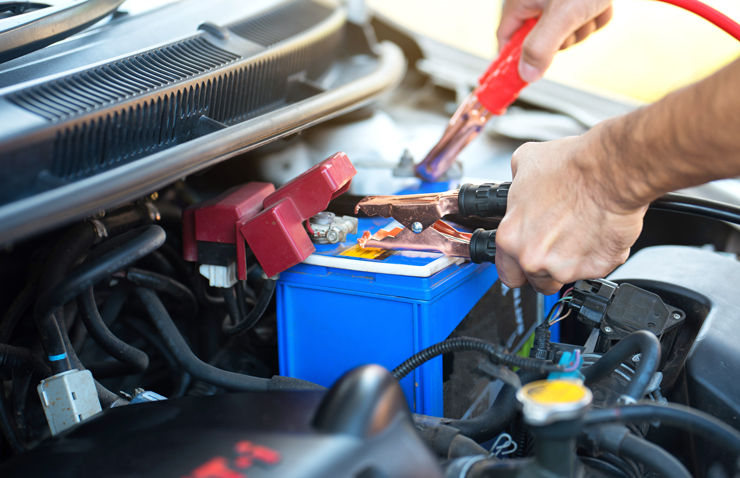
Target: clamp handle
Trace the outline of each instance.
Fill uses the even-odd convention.
[[[495,263],[496,248],[495,241],[496,230],[486,230],[479,228],[474,231],[470,239],[470,257],[472,262],[477,263],[481,263],[486,262]]]
[[[537,23],[537,19],[533,18],[528,20],[513,34],[511,38],[502,48],[498,56],[492,63],[487,70],[479,79],[479,85],[474,92],[479,101],[487,110],[496,115],[501,115],[512,102],[517,98],[520,91],[528,84],[519,75],[518,66],[521,56],[523,43],[525,39]]]
[[[506,181],[505,183],[486,183],[478,185],[469,184],[465,184],[460,187],[458,194],[458,205],[459,213],[463,216],[496,217],[503,217],[506,212],[508,191],[511,183]]]

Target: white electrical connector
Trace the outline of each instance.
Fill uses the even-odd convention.
[[[50,430],[52,435],[56,435],[78,423],[102,411],[92,374],[89,370],[79,370],[75,369],[60,373],[42,380],[37,388]]]
[[[223,266],[207,264],[201,264],[199,268],[200,274],[208,279],[210,287],[230,288],[237,282],[236,273],[236,264],[233,262],[227,266]]]

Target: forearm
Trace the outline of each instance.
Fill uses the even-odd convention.
[[[635,209],[670,191],[718,179],[740,175],[740,57],[728,66],[702,81],[677,91],[657,102],[621,117],[606,121],[584,135],[584,145],[592,152],[583,158],[585,168],[591,168],[593,176],[607,197],[611,197],[614,205],[625,210]]]
[[[740,57],[730,65],[706,79],[669,95],[660,101],[624,116],[605,121],[584,134],[542,143],[526,143],[512,155],[513,180],[509,191],[507,210],[496,234],[496,263],[500,279],[510,287],[519,287],[527,281],[540,291],[552,294],[564,284],[580,279],[603,277],[626,259],[641,230],[643,217],[650,202],[666,192],[718,179],[740,175],[740,61]],[[520,73],[525,80],[531,81],[543,73],[558,49],[584,37],[607,21],[611,13],[611,0],[546,0],[506,0],[498,35],[502,44],[527,18],[540,17],[536,27],[528,36],[523,46]]]

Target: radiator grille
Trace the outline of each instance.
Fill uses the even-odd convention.
[[[194,37],[180,42],[71,75],[45,84],[23,90],[10,96],[11,101],[49,120],[61,120],[90,111],[157,88],[201,74],[239,59],[238,55],[216,47],[201,37]]]
[[[313,44],[298,48],[279,58],[270,57],[226,71],[207,80],[194,80],[173,92],[163,93],[159,97],[138,103],[94,119],[60,129],[55,138],[51,170],[54,176],[68,180],[86,176],[106,168],[132,160],[189,140],[204,133],[198,124],[203,116],[227,125],[240,122],[285,104],[290,85],[289,78],[294,73],[322,64],[338,46],[342,36],[339,31]]]
[[[264,46],[269,46],[302,32],[328,18],[332,13],[331,9],[316,3],[300,0],[296,0],[266,13],[256,18],[234,24],[229,27],[236,34]]]

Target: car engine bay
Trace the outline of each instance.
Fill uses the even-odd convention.
[[[632,110],[636,106],[543,80],[528,87],[506,114],[490,122],[439,182],[422,182],[412,168],[440,135],[457,104],[467,96],[487,62],[407,31],[381,16],[318,0],[200,1],[182,0],[136,14],[114,2],[112,15],[87,11],[89,27],[69,25],[70,37],[37,50],[7,49],[0,64],[0,158],[5,172],[0,181],[0,432],[0,476],[174,476],[198,478],[284,477],[543,477],[740,476],[740,383],[733,378],[740,363],[740,301],[735,287],[740,281],[740,197],[733,180],[665,196],[650,206],[641,235],[626,262],[606,278],[579,281],[550,296],[502,285],[486,245],[476,254],[471,242],[480,229],[494,230],[503,213],[442,214],[467,234],[468,256],[359,246],[358,242],[408,226],[399,216],[367,214],[356,206],[368,195],[441,194],[473,190],[475,198],[511,180],[510,155],[523,142],[579,134],[603,119]]]

